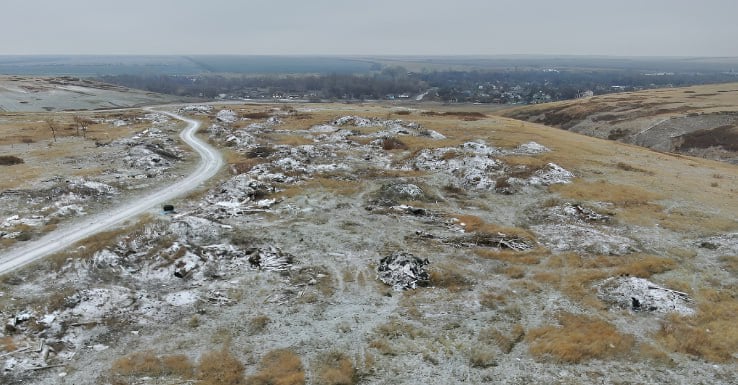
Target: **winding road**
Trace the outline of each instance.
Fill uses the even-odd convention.
[[[61,251],[79,241],[111,228],[137,216],[163,203],[183,195],[193,190],[218,173],[224,163],[221,155],[217,150],[206,143],[198,139],[195,135],[200,126],[200,122],[170,112],[147,109],[152,112],[157,112],[188,123],[187,127],[180,133],[180,138],[197,152],[201,158],[196,169],[187,177],[173,184],[124,204],[87,217],[82,217],[78,222],[67,224],[62,228],[47,234],[40,239],[26,243],[19,247],[13,248],[0,256],[0,275],[5,274],[54,253]]]

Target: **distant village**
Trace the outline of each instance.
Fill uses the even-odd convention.
[[[502,71],[450,71],[412,72],[400,67],[390,67],[367,74],[330,74],[254,75],[229,76],[214,74],[179,76],[174,75],[166,76],[128,75],[106,76],[99,79],[109,83],[161,93],[211,100],[281,100],[314,102],[337,101],[374,101],[379,100],[417,102],[433,101],[451,103],[504,104],[535,104],[589,97],[605,94],[650,89],[735,81],[735,76],[731,74],[714,74],[660,72],[559,70],[552,68]]]

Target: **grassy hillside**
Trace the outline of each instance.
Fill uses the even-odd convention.
[[[501,112],[506,116],[556,127],[592,136],[636,144],[661,151],[671,151],[714,159],[738,162],[736,154],[738,139],[738,83],[666,89],[660,89],[629,93],[614,94],[570,101],[521,107]]]

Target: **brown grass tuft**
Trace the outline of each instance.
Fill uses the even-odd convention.
[[[248,172],[256,166],[261,164],[269,162],[263,158],[251,158],[249,159],[245,159],[241,161],[231,164],[232,170],[237,174],[243,174]]]
[[[243,364],[225,347],[221,350],[206,352],[201,356],[199,366],[197,371],[198,385],[238,385],[246,383],[243,376],[244,368]]]
[[[467,277],[468,273],[459,268],[457,264],[449,263],[442,263],[434,266],[430,271],[430,282],[433,286],[446,289],[452,292],[456,292],[469,289],[473,286],[473,282]]]
[[[316,384],[325,385],[352,385],[358,383],[358,375],[353,362],[346,354],[337,351],[333,351],[322,357],[318,364]]]
[[[149,376],[153,377],[168,376],[178,376],[182,378],[191,378],[193,375],[194,368],[188,357],[184,355],[172,355],[160,357],[150,351],[132,353],[115,361],[112,366],[111,370],[114,374],[122,376]]]
[[[642,256],[638,255],[635,260],[617,269],[616,271],[618,275],[626,274],[632,276],[643,278],[647,278],[655,274],[661,273],[673,269],[677,265],[675,261],[668,258],[649,255],[644,255]]]
[[[385,151],[396,150],[407,150],[408,146],[403,142],[396,138],[386,138],[382,140],[382,147]]]
[[[702,302],[697,313],[692,316],[684,317],[673,314],[663,321],[660,329],[656,336],[667,348],[673,351],[691,355],[715,362],[736,362],[734,355],[738,350],[738,325],[735,321],[738,310],[738,301],[735,297],[734,291],[727,290],[722,292],[701,293],[698,299]]]
[[[479,299],[480,305],[488,309],[492,309],[493,310],[498,308],[498,306],[505,305],[507,300],[506,296],[504,294],[500,294],[492,292],[484,292],[486,293],[481,293]]]
[[[480,257],[487,259],[490,259],[525,265],[535,265],[540,263],[542,257],[543,257],[551,252],[549,250],[541,247],[528,251],[524,251],[520,252],[511,250],[501,250],[481,248],[474,249],[474,253]]]
[[[517,237],[532,241],[536,237],[529,231],[524,229],[511,227],[506,227],[487,223],[480,217],[472,215],[453,215],[452,217],[457,219],[459,223],[464,229],[465,232],[472,232],[492,234],[502,233],[507,236]]]
[[[252,385],[305,385],[305,375],[303,365],[298,355],[290,350],[284,349],[279,349],[267,353],[261,360],[259,371],[255,375],[248,378],[246,383]]]
[[[503,353],[508,354],[511,352],[515,345],[521,341],[525,335],[525,331],[521,324],[515,324],[508,336],[497,329],[493,328],[487,328],[480,331],[478,338],[479,341],[493,344],[500,348]]]
[[[14,339],[10,336],[6,336],[1,338],[0,339],[0,348],[1,348],[6,352],[11,352],[17,349],[17,345],[15,344]]]
[[[555,362],[572,363],[577,363],[592,359],[600,359],[623,355],[629,352],[634,345],[634,338],[629,335],[625,335],[617,331],[615,327],[605,321],[585,316],[568,313],[560,313],[557,318],[561,326],[545,326],[529,330],[526,340],[529,344],[529,352],[538,359],[549,359]]]

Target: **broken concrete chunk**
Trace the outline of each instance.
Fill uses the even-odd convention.
[[[245,254],[248,256],[248,260],[252,268],[269,271],[285,271],[289,269],[293,262],[295,256],[282,252],[280,249],[273,246],[267,246],[267,247],[247,249]]]
[[[597,285],[598,297],[605,302],[618,307],[635,311],[654,312],[663,313],[674,312],[685,315],[693,314],[694,310],[690,306],[691,300],[687,294],[682,292],[665,288],[645,279],[634,277],[612,277],[604,281]]]
[[[418,286],[427,286],[430,279],[429,275],[425,268],[429,263],[428,259],[421,259],[409,253],[403,252],[395,252],[390,255],[381,259],[377,270],[378,272],[377,278],[386,284],[391,286],[397,291],[408,289],[414,289]]]

